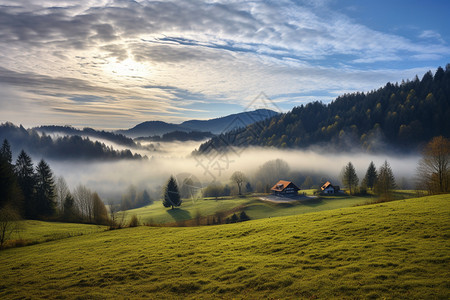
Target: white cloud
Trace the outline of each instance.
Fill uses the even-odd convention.
[[[82,117],[85,122],[98,124],[91,116],[105,108],[105,114],[121,125],[157,118],[180,119],[180,111],[189,111],[181,102],[200,103],[209,99],[243,106],[262,91],[271,96],[304,93],[294,98],[278,97],[278,101],[298,103],[311,100],[316,90],[366,90],[378,87],[386,82],[409,78],[430,68],[407,67],[402,70],[388,70],[378,67],[377,63],[443,59],[450,51],[436,31],[424,30],[419,38],[431,40],[425,45],[400,36],[376,31],[327,8],[328,0],[315,4],[310,1],[249,2],[235,1],[83,1],[75,4],[71,1],[29,1],[0,1],[1,26],[0,43],[0,65],[3,69],[0,81],[21,93],[17,101],[31,101],[51,119],[52,111],[64,114],[64,120]],[[82,94],[93,100],[88,103],[75,103],[70,99]],[[149,89],[145,86],[159,86],[172,88]],[[0,116],[4,118],[13,111],[3,111]]]

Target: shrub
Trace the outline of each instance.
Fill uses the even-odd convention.
[[[139,226],[139,222],[138,218],[136,214],[134,214],[131,218],[129,225],[129,227],[137,227]]]

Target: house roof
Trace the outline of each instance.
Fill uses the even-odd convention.
[[[270,189],[273,191],[281,192],[282,191],[291,184],[296,188],[299,190],[299,188],[293,183],[290,181],[280,180]]]
[[[333,185],[328,181],[320,188],[323,190],[324,190],[329,187],[333,187]]]
[[[332,185],[328,180],[321,188],[321,190],[324,190],[328,188],[332,188],[336,191],[337,191],[341,188],[338,186],[336,186]]]

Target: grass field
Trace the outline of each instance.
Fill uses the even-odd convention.
[[[338,209],[286,217],[277,217],[226,225],[176,228],[172,227],[140,227],[94,233],[20,248],[7,249],[0,252],[0,299],[24,298],[77,299],[134,298],[159,299],[163,298],[192,299],[230,298],[349,299],[363,298],[368,299],[450,299],[450,195],[441,195],[363,206]]]
[[[164,207],[159,200],[148,206],[136,209],[126,211],[126,217],[128,221],[132,215],[136,214],[142,223],[162,224],[173,223],[193,219],[197,216],[212,216],[218,212],[223,212],[231,214],[237,211],[244,211],[249,215],[251,219],[258,219],[282,216],[287,216],[300,214],[361,205],[373,201],[375,198],[371,195],[365,196],[323,196],[317,199],[312,199],[288,204],[284,203],[279,204],[260,201],[258,196],[248,196],[244,198],[234,197],[220,197],[217,201],[213,198],[209,198],[192,200],[184,200],[181,206],[172,210]],[[395,197],[401,199],[414,197],[415,191],[395,191]],[[308,195],[313,195],[314,190],[301,190]]]
[[[20,240],[22,244],[32,244],[45,242],[75,236],[95,233],[106,230],[107,226],[102,226],[85,224],[67,223],[51,222],[47,222],[32,220],[20,221],[20,230],[14,232],[10,239],[14,241]]]

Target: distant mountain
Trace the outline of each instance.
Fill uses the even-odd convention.
[[[180,124],[176,124],[159,121],[149,121],[141,123],[130,129],[126,130],[118,130],[116,133],[125,135],[129,137],[146,137],[158,135],[163,135],[167,133],[175,131],[188,132],[194,131],[205,132],[210,132],[214,134],[219,134],[223,132],[246,126],[266,119],[279,114],[271,110],[265,109],[258,109],[258,110],[229,115],[224,117],[207,120],[194,120],[186,121]]]
[[[179,131],[173,131],[159,136],[159,135],[148,137],[141,137],[134,139],[138,142],[146,141],[155,142],[161,142],[182,141],[200,141],[208,139],[213,137],[215,135],[210,132],[205,132],[193,131],[189,132]]]
[[[232,146],[255,146],[285,148],[306,148],[317,145],[326,146],[328,150],[334,150],[350,151],[356,149],[361,149],[374,152],[390,149],[400,149],[404,151],[414,151],[433,137],[441,135],[450,138],[450,63],[444,69],[439,67],[433,76],[432,71],[427,72],[420,81],[417,75],[414,80],[394,84],[388,83],[382,88],[366,93],[360,93],[346,94],[326,105],[320,102],[313,102],[303,106],[296,107],[286,114],[278,115],[270,119],[222,134],[201,145],[197,153],[205,153],[212,149],[222,149]]]
[[[161,121],[148,121],[141,123],[130,129],[126,130],[119,130],[115,132],[126,136],[134,138],[139,137],[145,137],[158,135],[162,135],[169,132],[178,131],[182,131],[186,132],[191,131],[188,129],[176,124],[168,123]]]

